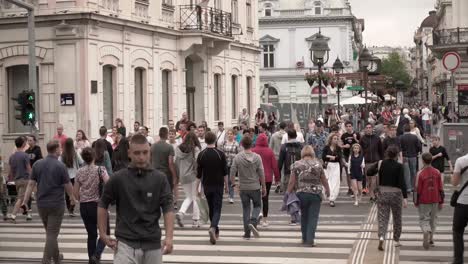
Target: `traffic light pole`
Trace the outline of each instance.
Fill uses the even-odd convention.
[[[34,105],[35,111],[35,122],[39,123],[39,116],[38,99],[40,98],[38,94],[37,83],[36,61],[35,42],[35,26],[34,9],[34,5],[29,4],[19,0],[5,0],[22,8],[25,8],[28,12],[28,35],[29,57],[29,90],[33,91],[35,95],[35,101]],[[37,127],[34,123],[30,123],[32,134],[36,134]]]

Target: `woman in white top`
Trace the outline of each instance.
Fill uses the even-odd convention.
[[[91,147],[91,145],[83,130],[79,129],[76,134],[76,138],[74,143],[74,147],[78,154],[81,154],[82,150],[87,147]]]
[[[67,168],[71,183],[74,184],[74,180],[78,170],[83,164],[84,162],[82,159],[80,154],[75,150],[74,146],[74,142],[72,138],[67,138],[64,145],[63,151],[59,159],[65,166]],[[66,195],[66,203],[70,218],[75,216],[74,209],[74,205],[71,204],[70,199],[68,195]]]
[[[427,144],[426,143],[422,136],[418,127],[417,127],[414,119],[411,119],[409,123],[411,131],[409,132],[412,134],[416,135],[421,143],[423,144]]]

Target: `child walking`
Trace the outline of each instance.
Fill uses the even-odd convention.
[[[417,175],[416,182],[416,191],[417,195],[414,202],[416,207],[418,207],[420,227],[423,232],[423,247],[427,250],[432,246],[434,246],[433,235],[436,230],[438,213],[443,208],[444,198],[443,180],[439,171],[431,165],[434,157],[429,153],[424,153],[422,156],[424,166]]]
[[[355,200],[354,205],[358,206],[361,200],[362,190],[362,182],[364,175],[365,162],[364,157],[362,153],[361,146],[358,144],[354,144],[352,147],[352,153],[349,158],[348,163],[348,172],[350,175],[351,181],[351,185]]]

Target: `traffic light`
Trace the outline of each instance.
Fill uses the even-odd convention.
[[[16,115],[15,116],[16,119],[21,121],[23,125],[30,125],[34,124],[35,120],[35,96],[34,92],[30,91],[22,91],[18,96],[17,98],[11,98],[17,102],[17,105],[15,105],[15,110],[19,111],[20,113]]]
[[[24,115],[24,120],[26,120],[22,123],[30,124],[34,124],[35,120],[35,96],[34,92],[30,91],[25,91],[24,96],[25,100]]]

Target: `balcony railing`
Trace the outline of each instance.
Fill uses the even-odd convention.
[[[468,44],[468,28],[463,28],[457,27],[459,28],[448,29],[438,30],[434,31],[433,36],[433,42],[435,46],[442,45]]]
[[[180,7],[180,30],[191,30],[207,32],[232,37],[232,17],[231,13],[225,12],[221,10],[209,7],[204,7],[197,5],[184,5]]]

